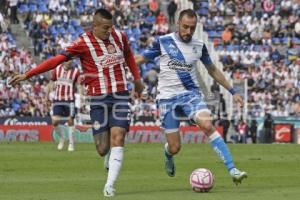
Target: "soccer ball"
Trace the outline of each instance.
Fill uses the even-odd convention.
[[[198,168],[200,169],[196,169],[191,173],[190,178],[190,182],[192,189],[196,192],[206,192],[210,191],[213,187],[214,183],[214,177],[210,170],[203,168]]]

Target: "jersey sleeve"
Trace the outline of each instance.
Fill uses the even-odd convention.
[[[142,56],[149,60],[153,60],[157,57],[161,55],[161,51],[159,39],[158,37],[155,42],[152,45],[152,46],[145,50],[142,54]]]
[[[202,49],[202,55],[200,59],[203,64],[205,65],[209,65],[213,64],[208,52],[208,50],[205,44],[204,45]]]
[[[125,61],[131,72],[134,78],[134,80],[139,80],[140,78],[139,70],[134,58],[133,54],[128,43],[128,41],[126,36],[123,32],[122,35],[122,39],[124,46],[124,53]]]
[[[84,40],[82,36],[81,36],[78,38],[65,48],[63,53],[61,54],[63,54],[69,59],[73,58],[74,57],[79,57],[83,54],[85,49],[86,49],[86,46]]]

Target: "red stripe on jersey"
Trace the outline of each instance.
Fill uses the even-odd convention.
[[[71,94],[71,86],[66,86],[66,88],[67,94]],[[67,95],[66,101],[67,100],[73,100],[73,95],[69,96]]]
[[[116,44],[118,45],[119,49],[123,50],[123,46],[115,30],[116,29],[113,29],[112,34],[111,34]]]
[[[84,84],[88,86],[87,89],[87,94],[92,96],[101,94],[101,90],[99,78],[99,72],[97,67],[93,59],[92,52],[91,54],[91,50],[89,47],[86,43],[86,40],[84,43],[86,48],[88,49],[87,54],[88,52],[88,56],[87,57],[83,57],[81,58],[81,62],[84,68],[83,70],[84,74]],[[96,39],[91,33],[87,33],[86,35],[90,41],[92,45],[95,50],[97,56],[102,54],[99,53],[102,51],[96,40]]]
[[[119,64],[120,65],[115,65],[114,68],[115,77],[117,86],[117,91],[124,91],[126,88],[124,82],[122,73],[123,73],[121,69],[122,66]]]
[[[59,100],[65,100],[64,97],[64,95],[66,90],[65,86],[66,87],[65,85],[61,85],[61,89],[60,96]]]

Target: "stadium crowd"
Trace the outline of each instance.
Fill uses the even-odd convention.
[[[224,67],[224,72],[228,74],[237,82],[242,81],[247,78],[248,82],[248,94],[249,114],[253,116],[264,116],[264,113],[270,113],[274,116],[286,116],[299,115],[293,105],[300,102],[300,15],[299,2],[290,0],[275,1],[269,0],[218,0],[214,1],[200,0],[193,0],[194,8],[200,16],[199,20],[203,23],[204,27],[219,54]],[[1,80],[0,87],[0,116],[26,115],[31,116],[49,116],[51,95],[46,101],[48,78],[41,76],[16,87],[12,88],[7,85],[4,77],[8,77],[15,72],[23,72],[35,66],[35,57],[42,59],[50,57],[63,50],[65,46],[90,27],[92,13],[95,7],[105,6],[114,14],[116,26],[125,31],[129,39],[131,47],[136,54],[140,53],[155,40],[155,36],[168,33],[174,21],[168,19],[173,16],[177,8],[176,1],[168,1],[168,16],[159,9],[161,1],[153,0],[80,0],[76,1],[72,0],[16,0],[19,20],[15,20],[14,16],[10,16],[10,23],[21,23],[28,35],[32,38],[34,49],[34,55],[22,48],[16,46],[13,37],[9,31],[1,34],[0,39],[1,54],[0,59]],[[155,101],[158,67],[157,62],[150,62],[139,67],[147,87],[141,99],[134,100],[133,111],[137,116],[157,114]],[[132,77],[128,73],[129,88],[132,88]],[[6,11],[2,10],[4,17],[8,15]],[[82,113],[88,111],[81,108]],[[6,4],[9,8],[10,4]]]
[[[204,29],[208,34],[215,47],[219,53],[220,59],[224,66],[223,71],[227,73],[233,78],[236,83],[246,79],[248,83],[248,105],[249,115],[258,117],[270,113],[274,116],[288,116],[299,115],[296,110],[294,104],[299,104],[300,98],[300,11],[300,2],[295,0],[241,0],[237,1],[229,0],[206,1],[196,0],[193,5],[201,18],[200,21],[204,24]]]

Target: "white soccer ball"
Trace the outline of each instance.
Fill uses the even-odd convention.
[[[200,169],[196,169],[191,173],[190,178],[190,184],[192,188],[195,192],[207,192],[211,190],[213,188],[214,184],[214,177],[211,171],[207,169],[203,168],[198,168]]]

